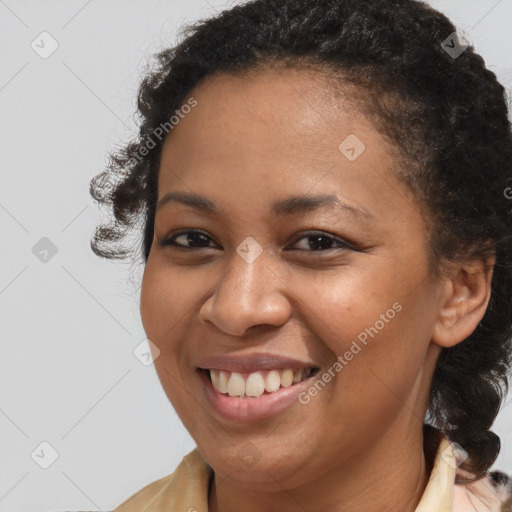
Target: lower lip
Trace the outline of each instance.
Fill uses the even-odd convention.
[[[314,374],[301,382],[287,387],[283,387],[271,393],[264,394],[259,397],[234,397],[221,393],[215,389],[205,371],[199,370],[200,378],[204,386],[204,391],[207,399],[215,411],[220,415],[226,419],[239,422],[249,422],[266,419],[275,415],[285,410],[293,403],[298,400],[298,397],[304,387],[309,386],[310,380],[316,375]]]

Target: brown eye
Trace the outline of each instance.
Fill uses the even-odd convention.
[[[306,250],[309,249],[315,252],[324,251],[334,249],[338,249],[342,248],[346,249],[357,250],[346,242],[336,237],[334,237],[324,232],[314,232],[301,237],[293,244],[295,245],[302,240],[310,240],[305,244]],[[298,250],[304,250],[303,248]]]
[[[323,252],[331,250],[341,249],[358,250],[357,248],[345,241],[337,237],[332,236],[325,232],[313,232],[299,238],[295,241],[294,245],[303,240],[309,240],[302,249],[290,249],[310,252]],[[208,244],[214,240],[201,231],[195,230],[185,230],[166,238],[159,242],[159,246],[164,247],[170,246],[182,249],[191,249],[212,248],[213,246]],[[179,238],[182,242],[178,242]]]
[[[208,242],[213,240],[209,236],[202,232],[197,230],[188,230],[186,231],[182,231],[170,237],[168,237],[159,242],[160,247],[172,246],[186,249],[187,248],[191,249],[196,248],[209,248]],[[183,241],[180,243],[176,242],[179,238]]]

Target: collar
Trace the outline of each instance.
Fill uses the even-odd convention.
[[[197,447],[184,457],[173,473],[148,485],[120,505],[112,512],[163,512],[168,510],[188,512],[208,512],[208,500],[209,488],[213,481],[213,471]],[[486,503],[480,508],[474,506],[474,492],[489,490],[490,486],[486,479],[467,486],[454,485],[457,472],[455,455],[450,443],[440,431],[425,423],[424,430],[424,447],[427,463],[427,468],[430,472],[429,480],[415,512],[452,512],[473,510],[478,511],[500,511],[500,501]],[[467,508],[465,499],[469,499],[474,508]]]
[[[454,452],[447,438],[443,435],[441,431],[425,423],[424,428],[424,449],[427,462],[427,467],[430,472],[430,476],[423,494],[414,512],[451,512],[453,500],[453,492],[456,473],[456,461]]]

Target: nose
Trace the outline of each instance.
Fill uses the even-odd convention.
[[[209,296],[200,309],[199,316],[202,321],[213,325],[224,332],[233,336],[243,336],[250,329],[259,325],[269,325],[277,327],[284,325],[291,316],[291,306],[287,296],[289,290],[283,275],[281,275],[276,265],[272,265],[272,258],[268,251],[264,250],[256,260],[252,262],[247,261],[235,252],[230,260],[228,271],[224,272],[215,285],[213,294]]]

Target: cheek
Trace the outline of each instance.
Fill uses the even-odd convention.
[[[152,262],[150,257],[145,269],[141,286],[140,309],[141,318],[147,337],[162,342],[167,342],[175,336],[174,330],[179,331],[182,324],[186,319],[188,314],[194,310],[194,304],[198,299],[197,294],[198,286],[191,273],[173,270],[158,263],[155,258]]]
[[[397,405],[406,398],[422,369],[429,344],[435,316],[435,310],[429,285],[413,286],[422,279],[412,271],[403,272],[400,278],[389,271],[394,267],[372,272],[365,268],[359,272],[352,271],[309,283],[304,279],[303,297],[308,297],[310,327],[328,348],[332,358],[331,373],[334,373],[332,392],[344,396],[339,402],[341,411],[352,405],[355,412],[364,400],[368,406],[393,402]]]
[[[189,314],[194,307],[190,304],[194,298],[188,295],[194,290],[189,278],[178,272],[172,272],[163,265],[157,265],[154,257],[153,261],[148,259],[141,284],[140,307],[141,320],[147,337],[157,346],[160,352],[158,357],[154,361],[154,366],[164,391],[181,418],[187,418],[190,413],[190,400],[185,390],[185,383],[190,377],[184,374],[188,370],[182,359],[184,352],[184,345],[187,335]]]
[[[389,331],[389,325],[396,322],[403,307],[399,298],[403,295],[398,281],[389,275],[389,269],[369,268],[350,269],[341,267],[331,272],[320,273],[313,279],[304,275],[294,285],[293,290],[300,290],[301,308],[307,320],[315,323],[309,328],[335,353],[339,355],[350,349],[351,341],[359,338],[361,342],[372,338],[376,331]]]
[[[425,279],[427,271],[422,262],[418,260],[416,265],[410,265],[411,259],[395,253],[379,257],[375,256],[368,256],[364,263],[335,268],[332,273],[319,274],[315,279],[303,278],[300,283],[296,283],[297,289],[302,289],[302,300],[311,312],[309,316],[318,318],[324,327],[324,340],[332,340],[329,344],[334,352],[339,354],[349,349],[352,340],[358,339],[362,342],[374,340],[386,340],[389,350],[407,348],[402,346],[406,340],[423,339],[430,334],[435,313],[435,294],[429,280]]]
[[[163,388],[167,396],[173,405],[180,407],[176,402],[179,398],[179,390],[183,388],[184,376],[182,375],[183,367],[181,359],[183,355],[183,344],[187,337],[186,333],[188,313],[185,295],[183,291],[187,289],[184,282],[176,275],[174,280],[168,271],[149,262],[148,259],[141,286],[140,311],[142,324],[147,338],[158,347],[159,355],[154,361],[154,366]]]

